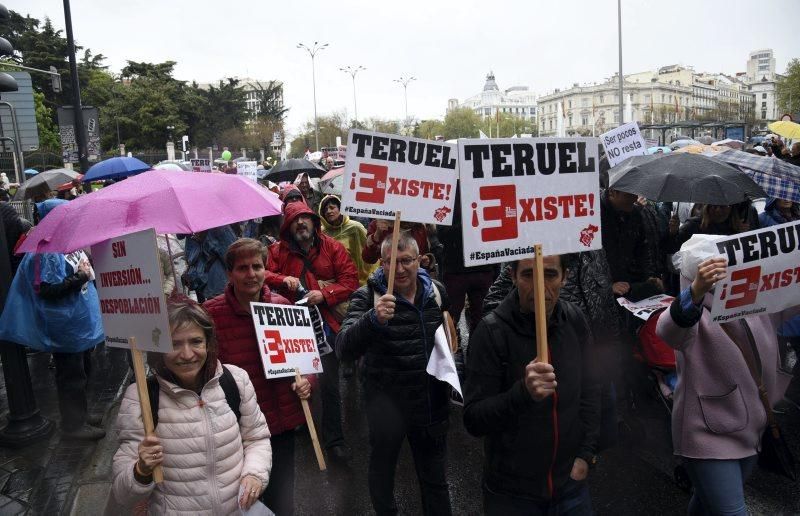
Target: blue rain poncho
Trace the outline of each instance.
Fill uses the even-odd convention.
[[[40,297],[38,293],[40,283],[58,284],[77,271],[62,254],[54,253],[34,254],[28,253],[22,260],[12,283],[0,320],[0,339],[48,352],[80,352],[95,346],[104,340],[104,335],[97,292],[92,281],[87,282],[79,290],[68,293],[59,299],[47,300]],[[49,201],[37,205],[41,216],[58,204]]]

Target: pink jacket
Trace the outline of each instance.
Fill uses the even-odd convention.
[[[705,294],[700,322],[688,327],[681,327],[676,320],[682,312],[675,313],[675,305],[661,313],[657,325],[657,335],[676,350],[678,382],[674,396],[672,416],[672,433],[674,453],[682,457],[705,459],[738,459],[752,456],[760,450],[760,438],[766,426],[766,414],[754,381],[739,349],[719,324],[711,321],[710,312],[712,294]],[[762,363],[763,382],[773,405],[784,394],[777,389],[778,349],[776,331],[780,324],[797,311],[794,307],[781,313],[745,317],[754,337]],[[745,345],[749,345],[744,330],[738,321],[730,321],[728,325],[736,339]]]
[[[255,392],[246,372],[234,365],[226,365],[233,375],[241,395],[241,417],[238,423],[226,400],[218,381],[223,369],[218,361],[217,373],[203,388],[200,396],[159,377],[160,391],[158,421],[156,432],[164,449],[163,483],[144,485],[135,480],[133,473],[138,456],[138,445],[144,437],[143,426],[136,384],[129,385],[122,402],[117,420],[120,444],[113,460],[113,478],[112,491],[118,504],[130,508],[147,498],[149,514],[217,515],[235,513],[238,509],[238,495],[240,480],[247,475],[254,475],[267,486],[272,459],[269,430],[256,400]]]

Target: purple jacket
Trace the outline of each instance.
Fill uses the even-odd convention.
[[[760,439],[766,424],[766,415],[755,384],[740,350],[718,323],[711,322],[710,309],[713,298],[710,293],[705,296],[700,310],[689,302],[681,304],[682,295],[658,318],[657,335],[676,350],[678,382],[674,396],[672,418],[672,433],[674,454],[685,457],[704,459],[738,459],[752,456],[760,450]],[[797,313],[798,306],[783,312],[769,315],[749,316],[745,318],[755,339],[761,360],[764,385],[773,404],[784,395],[777,388],[778,348],[776,331],[782,322]],[[736,339],[745,345],[749,345],[744,330],[738,320],[727,323]]]

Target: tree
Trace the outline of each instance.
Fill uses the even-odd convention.
[[[778,109],[783,112],[795,113],[800,112],[800,59],[794,57],[787,66],[787,70],[784,76],[778,79],[777,84]]]
[[[130,61],[128,59],[127,64],[121,71],[121,76],[125,78],[136,79],[145,77],[162,80],[174,80],[172,75],[176,61],[166,61],[162,63],[153,63]]]
[[[229,78],[224,81],[219,81],[219,86],[212,86],[203,92],[206,104],[204,113],[200,118],[200,125],[197,129],[197,141],[209,144],[228,145],[219,138],[223,132],[235,128],[242,128],[247,120],[246,93],[237,79]]]
[[[343,113],[334,113],[334,115],[318,117],[319,135],[320,146],[325,147],[334,147],[338,136],[346,142],[349,129],[347,121]],[[294,157],[302,157],[306,149],[313,147],[315,140],[314,121],[307,122],[304,130],[291,142],[290,155]]]
[[[401,132],[401,125],[400,121],[394,120],[387,120],[376,118],[372,118],[366,121],[365,128],[372,131],[389,134],[395,134],[399,135]]]
[[[284,106],[283,99],[283,84],[277,81],[269,81],[266,85],[262,85],[260,82],[256,82],[255,89],[257,98],[259,102],[259,110],[255,114],[257,119],[263,119],[267,121],[275,121],[282,122],[284,119],[289,109]]]
[[[413,135],[418,138],[433,140],[438,136],[443,136],[445,131],[444,123],[440,120],[436,119],[430,120],[423,120],[414,127]]]
[[[444,136],[446,140],[461,138],[474,138],[478,137],[479,128],[483,122],[480,116],[474,113],[473,109],[467,108],[458,108],[449,111],[444,120]]]
[[[35,113],[39,138],[40,147],[47,148],[56,149],[60,147],[60,138],[58,130],[53,120],[53,115],[52,110],[45,105],[44,100],[44,94],[39,92],[34,92]]]

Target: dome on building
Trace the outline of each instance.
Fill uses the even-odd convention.
[[[483,91],[499,91],[499,87],[495,81],[495,76],[491,70],[486,77],[486,81],[484,86]]]

